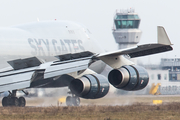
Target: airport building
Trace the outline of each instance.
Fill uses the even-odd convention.
[[[149,82],[148,87],[151,88],[153,84],[156,85],[158,85],[159,82],[161,84],[158,87],[160,93],[163,94],[169,95],[174,94],[180,94],[180,58],[162,58],[160,64],[158,65],[140,65],[146,68],[149,74]]]

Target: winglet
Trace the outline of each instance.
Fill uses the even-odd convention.
[[[157,29],[158,35],[158,43],[161,44],[168,45],[172,45],[166,32],[164,28],[165,27],[159,26],[157,26],[158,31]]]

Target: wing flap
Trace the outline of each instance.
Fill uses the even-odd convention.
[[[21,89],[29,87],[30,83],[30,81],[22,81],[24,82],[20,82],[12,84],[8,84],[0,86],[0,90],[1,92],[14,90]]]
[[[0,92],[12,90],[26,88],[30,86],[31,79],[34,72],[35,71],[28,71],[24,72],[18,72],[14,74],[11,73],[13,72],[7,72],[6,75],[4,75],[0,74]]]
[[[88,51],[85,51],[84,52],[69,54],[67,54],[55,56],[57,58],[61,61],[65,61],[69,60],[82,58],[89,57],[93,55],[94,54]]]
[[[83,59],[77,59],[69,61],[63,62],[56,62],[52,64],[48,67],[46,69],[44,75],[45,80],[46,78],[50,78],[56,76],[58,76],[64,74],[71,73],[76,71],[83,70],[88,68],[88,65],[90,61],[91,57]]]
[[[12,66],[14,70],[16,70],[32,67],[39,66],[41,63],[38,58],[34,57],[30,57],[32,58],[20,59],[18,59],[10,61],[7,62]]]

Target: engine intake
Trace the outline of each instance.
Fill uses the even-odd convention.
[[[108,76],[108,79],[111,84],[115,87],[119,89],[121,89],[129,91],[140,90],[146,87],[149,81],[149,76],[147,72],[143,67],[135,65],[130,65],[132,66],[124,66],[119,69],[115,69],[110,72]]]
[[[97,74],[88,74],[90,75],[85,75],[80,78],[81,79],[76,79],[72,80],[69,86],[70,90],[71,90],[71,92],[77,96],[88,99],[94,99],[103,97],[108,93],[109,89],[109,85],[108,81],[103,75]]]

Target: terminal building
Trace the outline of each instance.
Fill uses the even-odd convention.
[[[157,85],[158,83],[162,84],[159,86],[159,92],[162,94],[167,95],[176,94],[180,94],[180,58],[162,58],[160,64],[158,65],[140,65],[146,68],[149,74],[149,82],[148,87],[149,89],[152,85],[153,84]]]

